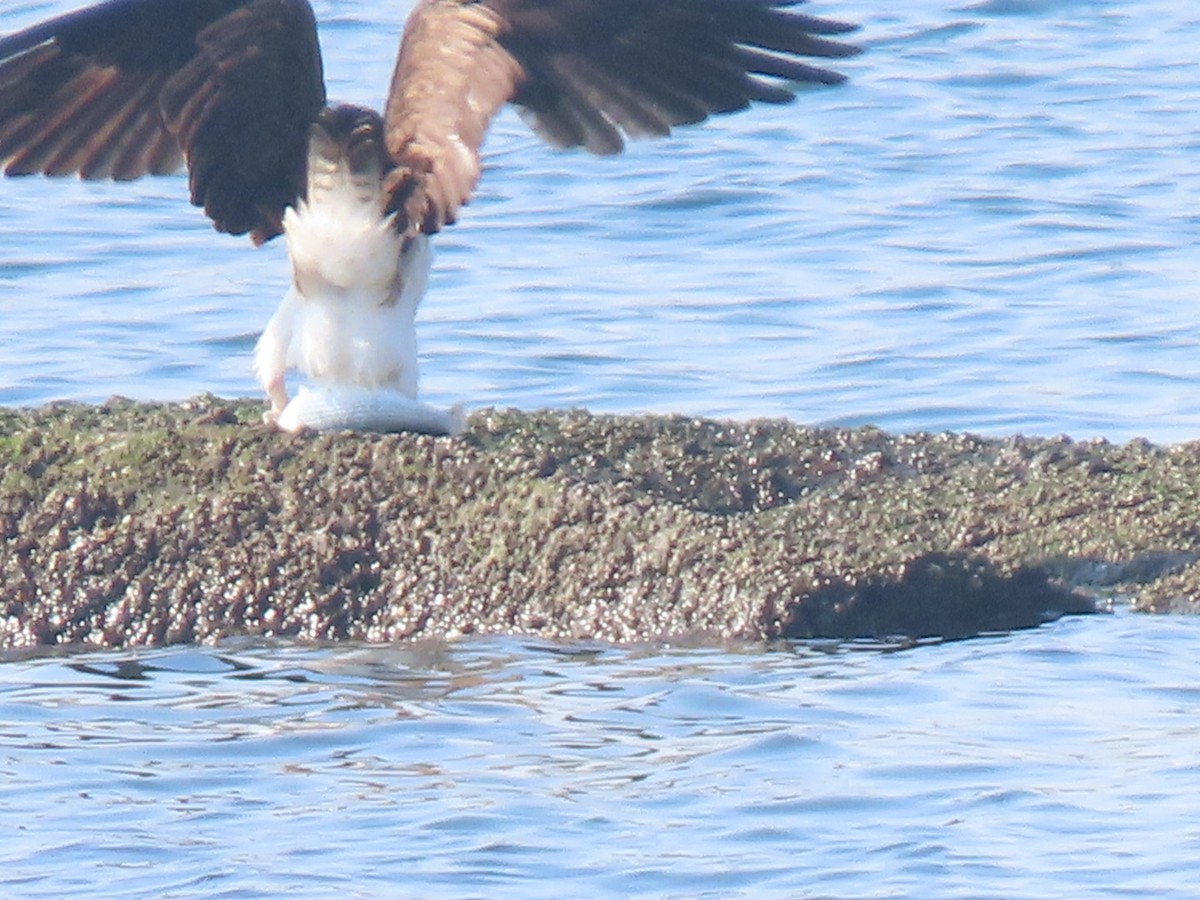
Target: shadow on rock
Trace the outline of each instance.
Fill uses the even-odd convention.
[[[998,574],[987,560],[932,552],[907,562],[897,577],[870,576],[855,584],[836,583],[817,590],[792,608],[782,624],[781,637],[794,638],[890,639],[899,637],[961,639],[981,634],[1034,627],[1068,614],[1086,614],[1096,612],[1093,600],[1052,583],[1041,569],[1021,567],[1009,575]]]

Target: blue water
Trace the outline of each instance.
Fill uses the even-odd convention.
[[[852,646],[738,647],[707,649],[563,647],[509,640],[388,648],[231,645],[219,651],[188,649],[75,655],[0,666],[0,895],[7,897],[649,897],[1192,898],[1200,881],[1200,689],[1195,666],[1200,620],[1125,615],[1069,620],[1033,632],[894,652]]]
[[[895,652],[858,646],[589,649],[509,640],[379,648],[249,644],[8,659],[0,667],[0,897],[561,897],[568,896],[917,898],[1194,897],[1200,880],[1199,620],[1117,613],[1013,635]],[[1168,0],[994,0],[990,2],[821,0],[812,11],[863,22],[864,56],[846,63],[849,85],[807,93],[798,104],[714,122],[609,161],[546,151],[508,114],[493,129],[482,189],[460,224],[439,239],[439,266],[420,318],[425,392],[433,403],[662,411],[916,429],[1200,439],[1197,280],[1200,12]],[[118,186],[32,180],[0,182],[0,404],[255,393],[248,356],[288,279],[283,252],[213,235],[177,176]],[[403,2],[318,2],[332,96],[378,105],[389,74]],[[72,0],[8,1],[0,15],[4,32],[68,8]]]
[[[808,423],[875,423],[889,430],[946,429],[1180,441],[1200,437],[1196,242],[1200,235],[1195,99],[1200,92],[1200,13],[1174,0],[1000,0],[988,2],[821,0],[812,10],[863,23],[864,55],[843,64],[852,81],[839,89],[809,91],[797,104],[720,120],[611,160],[545,150],[514,115],[503,115],[490,137],[482,189],[460,224],[438,240],[438,269],[420,317],[425,392],[434,403],[674,412],[723,417],[782,416]],[[33,180],[0,185],[0,404],[35,404],[58,398],[100,400],[114,394],[177,400],[208,390],[227,395],[258,395],[248,364],[253,342],[289,282],[281,245],[254,252],[247,242],[213,234],[178,176],[116,186]],[[380,105],[406,3],[318,2],[332,97]],[[0,11],[0,28],[15,28],[72,4],[16,0]]]

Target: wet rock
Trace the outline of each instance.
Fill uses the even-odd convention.
[[[1200,444],[1174,447],[946,434],[889,435],[874,429],[811,429],[780,421],[733,423],[674,417],[595,416],[582,412],[480,411],[461,437],[278,434],[261,427],[259,403],[201,397],[183,404],[153,406],[116,398],[100,406],[61,404],[34,410],[0,410],[0,648],[79,642],[111,646],[216,640],[234,634],[285,635],[301,639],[390,641],[417,637],[507,633],[620,641],[801,637],[955,637],[1036,625],[1060,614],[1091,611],[1096,597],[1117,593],[1144,609],[1196,610],[1200,584]]]

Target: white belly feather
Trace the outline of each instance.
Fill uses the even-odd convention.
[[[418,403],[418,366],[415,313],[426,286],[432,258],[427,237],[420,235],[405,242],[382,214],[382,197],[339,170],[320,172],[310,185],[309,200],[285,212],[284,231],[293,270],[293,284],[261,336],[255,351],[255,370],[273,404],[268,419],[287,431],[300,429],[449,432],[461,429],[461,418]],[[289,402],[284,379],[289,369],[298,370],[313,387]]]

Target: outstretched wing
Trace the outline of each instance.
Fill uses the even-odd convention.
[[[800,57],[837,58],[853,55],[858,49],[830,38],[855,27],[787,10],[804,0],[421,0],[409,19],[400,48],[385,115],[388,149],[397,167],[391,176],[392,204],[409,230],[432,233],[453,222],[460,207],[469,199],[480,173],[479,151],[489,122],[506,100],[518,105],[540,137],[559,147],[582,146],[600,155],[620,152],[627,137],[668,134],[672,126],[698,122],[710,115],[741,110],[753,102],[786,102],[794,97],[793,82],[838,83],[844,76],[804,61]]]
[[[308,128],[324,104],[324,88],[314,15],[306,0],[108,0],[0,39],[0,163],[8,175],[39,173],[125,180],[176,171],[186,160],[192,203],[204,208],[218,230],[234,234],[251,233],[257,244],[280,233],[283,210],[304,190]]]

